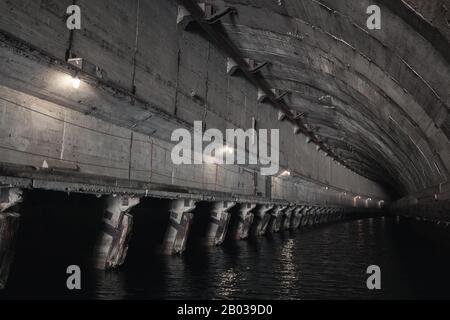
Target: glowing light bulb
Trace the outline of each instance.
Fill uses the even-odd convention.
[[[231,154],[233,153],[233,148],[232,148],[228,146],[224,146],[223,151],[221,152]]]
[[[81,81],[80,80],[78,77],[74,77],[72,80],[72,84],[74,89],[78,89],[80,86]]]
[[[290,174],[290,171],[286,170],[282,172],[281,175],[282,176],[290,176],[291,172]]]

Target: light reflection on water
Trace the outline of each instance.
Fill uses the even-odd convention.
[[[207,249],[197,248],[187,251],[184,257],[170,257],[166,259],[165,285],[163,290],[154,287],[149,283],[147,288],[140,292],[134,292],[131,296],[145,297],[148,292],[152,292],[151,296],[161,298],[192,299],[368,299],[391,298],[411,298],[439,294],[448,295],[444,283],[450,283],[450,277],[444,272],[440,277],[432,274],[437,270],[433,266],[433,261],[443,266],[450,266],[445,249],[442,253],[430,250],[430,246],[436,245],[425,241],[403,224],[397,225],[394,219],[374,218],[296,231],[291,231],[245,241],[233,241],[221,247]],[[378,264],[385,273],[383,280],[383,290],[379,292],[369,291],[366,287],[366,268],[373,264]],[[405,273],[412,274],[416,273],[422,277],[431,279],[427,286],[423,286],[423,280],[417,284],[405,284]],[[422,268],[414,269],[414,260],[428,259],[430,271]],[[413,278],[408,277],[409,281],[415,282]],[[115,289],[123,291],[123,286]],[[136,290],[128,287],[124,290]]]
[[[450,264],[448,251],[439,235],[445,228],[428,227],[415,223],[397,223],[396,219],[374,218],[324,226],[303,230],[284,232],[246,241],[232,241],[215,248],[190,247],[183,257],[166,257],[135,250],[122,269],[111,272],[86,272],[82,293],[72,296],[61,285],[42,287],[31,294],[26,283],[20,282],[22,274],[16,274],[12,286],[0,294],[0,298],[8,298],[34,294],[38,297],[112,299],[332,299],[449,298],[450,277],[448,271]],[[369,291],[366,287],[366,268],[373,264],[380,265],[382,272],[382,291]],[[49,283],[62,281],[53,273],[49,272],[45,277],[49,277]]]
[[[299,267],[295,260],[295,239],[288,239],[282,246],[280,253],[280,259],[279,257],[281,271],[280,275],[281,279],[282,295],[288,299],[292,297],[298,296],[298,291],[296,285],[298,284],[299,276]]]
[[[218,286],[216,289],[216,296],[220,297],[223,299],[229,299],[233,297],[233,296],[236,292],[238,285],[237,281],[245,281],[245,278],[241,279],[238,279],[238,273],[234,272],[232,268],[228,269],[230,270],[227,270],[219,276]]]

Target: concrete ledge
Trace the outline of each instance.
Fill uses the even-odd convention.
[[[169,199],[173,199],[186,198],[201,201],[232,201],[240,203],[245,202],[259,204],[298,205],[317,205],[329,207],[342,207],[343,205],[320,203],[291,202],[279,199],[269,199],[261,197],[254,197],[243,195],[224,193],[191,188],[189,190],[171,185],[148,183],[127,180],[113,179],[106,177],[70,173],[70,175],[56,172],[49,173],[45,172],[37,171],[32,168],[8,168],[3,165],[0,169],[0,185],[15,187],[26,189],[39,189],[65,192],[82,193],[101,195],[120,194],[134,195],[141,197],[149,197]]]

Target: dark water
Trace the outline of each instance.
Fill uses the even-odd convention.
[[[76,293],[65,290],[66,273],[62,263],[54,263],[51,267],[43,257],[32,264],[18,261],[13,268],[8,288],[0,294],[0,298],[39,298],[138,299],[395,299],[409,299],[450,298],[450,252],[447,246],[450,229],[432,225],[402,220],[399,224],[395,219],[373,218],[272,235],[247,241],[231,241],[220,247],[208,249],[191,245],[183,257],[164,257],[148,252],[142,252],[142,246],[132,242],[128,261],[121,270],[112,272],[93,272],[83,271],[83,290]],[[366,267],[374,264],[380,266],[382,291],[369,291],[366,286]]]

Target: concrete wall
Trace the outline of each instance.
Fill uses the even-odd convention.
[[[0,47],[0,149],[1,163],[41,168],[45,159],[50,167],[71,171],[71,176],[88,175],[143,182],[188,190],[193,189],[233,194],[265,196],[267,179],[271,179],[271,198],[319,203],[327,202],[351,205],[352,196],[359,194],[378,199],[386,199],[386,195],[380,186],[335,163],[316,151],[314,145],[306,143],[303,136],[294,136],[291,123],[277,121],[277,111],[269,105],[256,103],[257,89],[240,76],[234,77],[226,75],[226,57],[197,33],[176,29],[177,7],[175,1],[76,1],[82,9],[82,30],[73,32],[71,53],[83,58],[86,65],[97,67],[97,73],[81,73],[82,85],[77,91],[71,86],[70,75],[75,72],[63,62],[69,43],[70,33],[65,26],[64,13],[71,1],[19,1],[0,1],[2,40],[4,46]],[[281,145],[280,166],[295,173],[295,178],[268,178],[255,175],[254,169],[228,165],[199,165],[175,167],[170,160],[171,145],[169,139],[173,129],[181,127],[191,128],[193,121],[204,121],[207,128],[251,128],[252,118],[256,120],[257,128],[279,128]]]
[[[288,101],[293,108],[311,115],[309,122],[321,128],[320,135],[328,138],[347,158],[356,162],[362,172],[368,173],[389,183],[402,194],[412,193],[445,181],[448,177],[450,166],[450,142],[445,130],[448,125],[450,67],[448,63],[447,54],[442,55],[429,41],[401,17],[392,12],[379,1],[382,11],[382,30],[368,31],[366,27],[366,9],[374,1],[338,1],[286,0],[279,4],[275,1],[243,0],[217,1],[217,4],[235,6],[240,14],[236,21],[226,20],[225,28],[233,42],[244,52],[261,61],[270,60],[273,64],[270,70],[264,70],[263,74],[275,87],[293,91]],[[334,110],[324,110],[317,101],[324,92],[333,97]],[[348,144],[352,146],[352,150],[346,150]]]

